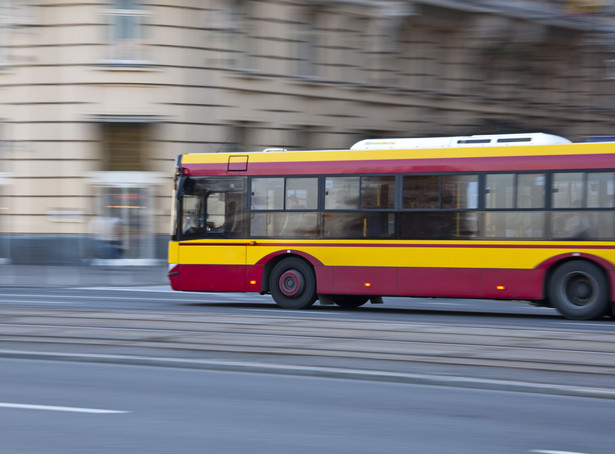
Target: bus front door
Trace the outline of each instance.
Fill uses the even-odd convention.
[[[246,251],[247,245],[245,237],[245,195],[242,184],[230,184],[228,179],[205,178],[194,183],[192,188],[187,189],[182,198],[179,256],[180,269],[179,278],[183,290],[242,292],[246,290]]]

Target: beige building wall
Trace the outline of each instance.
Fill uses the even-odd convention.
[[[259,0],[180,0],[172,2],[13,0],[0,7],[0,208],[0,258],[53,260],[53,248],[61,244],[67,260],[91,258],[89,221],[110,211],[124,220],[125,253],[135,260],[164,257],[164,244],[170,223],[170,191],[174,160],[178,154],[266,148],[347,148],[360,139],[377,136],[425,136],[528,131],[553,132],[577,141],[586,136],[614,134],[613,93],[615,75],[611,18],[607,11],[591,16],[568,16],[565,2],[525,1],[511,9],[512,2],[335,0],[331,1]],[[42,240],[29,253],[19,240]],[[8,234],[11,245],[3,248]]]

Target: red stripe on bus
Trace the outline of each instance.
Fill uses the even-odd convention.
[[[211,164],[203,163],[182,165],[192,176],[215,175],[301,175],[344,174],[364,173],[368,174],[383,173],[430,173],[463,172],[472,173],[490,171],[534,171],[576,169],[605,169],[612,168],[615,158],[615,154],[528,156],[483,157],[457,158],[413,159],[322,161],[278,162],[250,162],[247,172],[228,171],[227,163],[217,163]]]
[[[615,249],[615,245],[586,245],[581,242],[568,244],[479,244],[465,243],[461,244],[457,243],[445,244],[413,244],[391,243],[369,243],[365,242],[349,243],[316,243],[274,242],[258,243],[258,238],[249,243],[201,243],[179,243],[180,246],[237,246],[295,248],[302,247],[331,247],[350,248],[354,247],[375,248],[462,248],[525,249],[566,249],[583,250],[606,249]],[[256,244],[250,244],[254,241]]]

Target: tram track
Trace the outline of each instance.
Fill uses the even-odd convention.
[[[236,315],[216,314],[185,314],[174,312],[79,310],[55,310],[24,308],[0,308],[0,342],[108,347],[164,350],[169,357],[181,351],[209,353],[218,352],[264,355],[316,357],[425,363],[431,364],[496,367],[540,371],[615,375],[615,333],[586,331],[572,328],[544,329],[517,327],[497,327],[408,322],[369,321],[352,319],[306,318],[299,316]]]

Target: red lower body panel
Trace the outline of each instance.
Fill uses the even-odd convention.
[[[246,265],[177,265],[173,270],[173,275],[169,275],[171,286],[174,290],[188,291],[223,292],[246,292]]]
[[[451,297],[509,299],[543,299],[543,282],[545,270],[438,268],[352,267],[336,267],[316,266],[317,292],[323,294],[355,294],[389,296]],[[230,292],[261,291],[264,266],[260,265],[247,266],[239,265],[177,265],[169,276],[172,288],[176,290],[191,291]]]

